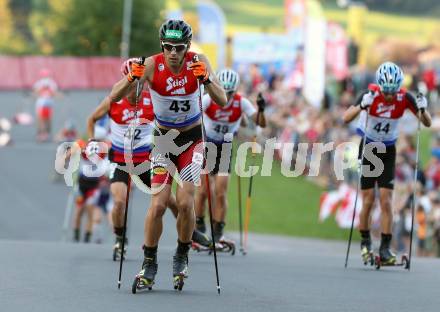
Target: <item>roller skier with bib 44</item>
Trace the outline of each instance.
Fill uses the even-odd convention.
[[[359,228],[361,236],[361,256],[364,263],[376,264],[376,267],[402,265],[409,268],[410,259],[406,256],[402,256],[402,261],[398,264],[396,256],[391,250],[393,215],[391,202],[394,186],[396,151],[395,144],[399,136],[398,127],[399,121],[407,108],[418,118],[418,124],[422,123],[428,128],[431,124],[431,118],[427,109],[427,100],[421,93],[415,97],[401,87],[404,79],[402,70],[395,63],[387,62],[379,66],[376,75],[376,84],[371,84],[367,90],[361,94],[355,104],[345,112],[343,118],[344,122],[349,123],[360,114],[359,123],[357,130],[362,139],[359,149],[359,157],[361,161],[360,184],[362,199],[362,207],[359,218],[360,219]],[[371,214],[375,198],[375,187],[378,188],[381,217],[381,240],[378,255],[374,256],[370,231]],[[381,172],[375,172],[381,165],[383,169]],[[347,264],[350,243],[350,239],[346,260]],[[376,168],[366,173],[368,168]]]

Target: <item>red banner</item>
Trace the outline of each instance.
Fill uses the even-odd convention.
[[[348,74],[349,69],[348,64],[348,40],[344,29],[338,24],[333,22],[329,22],[327,26],[327,39],[326,56],[327,64],[333,74],[337,80],[341,80],[345,78]]]

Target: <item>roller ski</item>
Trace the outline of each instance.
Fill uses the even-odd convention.
[[[402,255],[400,262],[397,262],[397,258],[395,254],[391,251],[390,246],[391,238],[391,234],[382,234],[381,245],[379,249],[379,254],[375,256],[375,266],[378,271],[382,266],[401,266],[405,268],[405,269],[409,269],[409,261],[407,255]]]
[[[173,258],[173,281],[174,289],[180,291],[182,291],[184,284],[184,280],[189,277],[188,276],[188,257],[187,253],[185,254],[177,253],[177,251]]]
[[[208,250],[212,249],[213,244],[211,240],[207,235],[200,231],[196,229],[195,229],[192,236],[192,243],[191,248],[196,251],[199,252]]]
[[[154,284],[155,277],[157,273],[158,267],[157,262],[155,258],[144,258],[144,261],[142,265],[142,269],[136,276],[132,286],[132,292],[134,295],[138,291],[142,291],[147,289],[151,291]]]
[[[222,237],[219,241],[215,243],[216,252],[229,253],[232,255],[235,255],[236,247],[235,248],[235,243],[231,240],[227,240],[226,238]],[[213,252],[213,245],[206,246],[200,245],[194,242],[192,244],[192,249],[198,252],[207,252],[210,256]]]
[[[233,240],[226,239],[223,235],[215,245],[216,247],[216,252],[219,252],[230,253],[231,255],[235,255],[236,248],[235,246],[235,242],[231,241]],[[212,253],[212,252],[213,251],[209,252]]]
[[[226,239],[223,233],[224,231],[225,223],[223,222],[214,222],[214,238],[216,251],[220,252],[231,253],[231,255],[235,255],[235,244],[232,240]]]
[[[404,253],[401,257],[401,261],[399,262],[397,262],[396,257],[394,257],[394,261],[388,262],[390,261],[386,261],[386,259],[382,259],[380,255],[376,255],[375,258],[375,264],[376,270],[378,270],[382,267],[386,266],[399,267],[403,267],[403,268],[408,270],[410,266],[410,263],[407,255],[405,254]]]
[[[361,257],[364,264],[364,265],[368,265],[369,263],[372,267],[374,265],[375,261],[374,252],[373,254],[371,239],[367,238],[369,239],[362,239],[361,244]]]
[[[113,261],[120,261],[122,255],[123,257],[124,261],[125,259],[127,250],[127,246],[128,242],[127,239],[125,240],[124,245],[124,250],[122,253],[122,244],[123,238],[119,236],[116,236],[115,245],[114,243],[113,250],[113,257],[112,255]]]

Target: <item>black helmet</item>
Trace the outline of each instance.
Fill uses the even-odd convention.
[[[192,29],[190,25],[184,21],[180,20],[170,19],[163,23],[159,31],[159,37],[161,41],[182,42],[187,43],[191,41],[192,37]]]

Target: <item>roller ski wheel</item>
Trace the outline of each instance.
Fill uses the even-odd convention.
[[[373,252],[371,251],[367,251],[369,252],[364,253],[361,255],[363,262],[365,266],[369,264],[372,266],[375,264],[375,257]]]
[[[118,238],[117,236],[115,243],[113,247],[113,253],[112,257],[113,261],[120,261],[122,255],[124,261],[126,258],[126,254],[127,250],[126,245],[127,247],[128,242],[129,241],[125,240],[124,247],[124,251],[122,254],[122,238]]]
[[[144,262],[143,262],[141,271],[137,274],[133,283],[132,288],[132,292],[134,295],[138,291],[147,290],[151,291],[154,284],[154,280],[157,272],[158,267],[157,263],[155,259],[148,258],[144,258]]]
[[[219,241],[216,245],[216,250],[217,252],[221,252],[230,253],[231,255],[235,255],[236,247],[234,242],[233,241],[223,238],[219,240]]]
[[[112,255],[113,261],[120,261],[121,257],[121,251],[116,249],[114,249],[113,252],[113,257]],[[123,260],[127,259],[126,258],[126,250],[124,251]]]
[[[184,274],[180,274],[173,277],[174,289],[180,291],[182,291],[184,285],[184,281],[186,277]]]
[[[188,276],[188,255],[186,254],[182,254],[176,253],[173,257],[173,285],[175,290],[182,291],[184,284],[184,280],[189,277]]]
[[[132,293],[135,294],[139,291],[147,290],[151,291],[154,284],[154,281],[149,280],[144,278],[139,275],[136,275],[135,279],[132,285]]]

